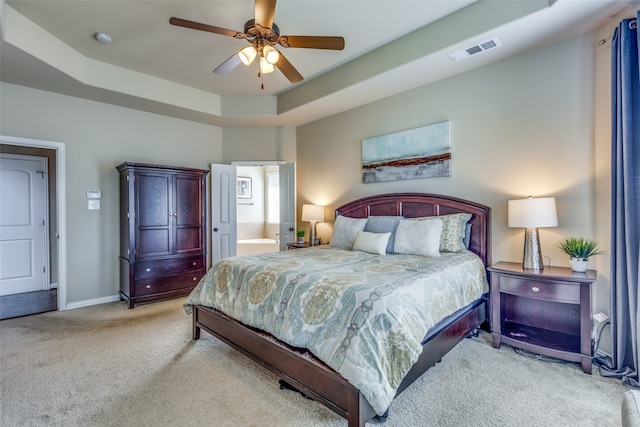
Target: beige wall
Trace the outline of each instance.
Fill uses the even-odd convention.
[[[222,160],[222,133],[220,128],[124,108],[3,83],[0,88],[2,94],[0,102],[1,112],[0,133],[4,135],[61,142],[65,144],[66,158],[67,265],[67,303],[82,301],[115,295],[118,291],[118,180],[115,166],[124,161],[164,164],[209,169],[209,162]],[[98,189],[102,190],[101,211],[87,210],[86,189]]]
[[[296,161],[296,129],[291,127],[278,127],[274,128],[262,127],[247,127],[243,128],[222,128],[222,140],[224,141],[222,155],[226,162],[237,161],[271,161],[280,160],[289,163]]]
[[[451,195],[480,202],[492,208],[492,235],[493,263],[502,260],[520,262],[522,258],[524,230],[507,228],[507,200],[529,196],[553,196],[557,202],[559,227],[541,230],[542,252],[554,265],[569,266],[568,258],[554,247],[565,236],[597,237],[608,243],[607,218],[598,218],[595,179],[594,92],[596,39],[594,34],[589,33],[535,50],[340,114],[298,128],[298,205],[309,202],[327,205],[332,209],[347,201],[367,195],[395,192],[425,192]],[[452,132],[452,176],[371,184],[363,184],[361,176],[361,140],[450,119]],[[331,223],[318,224],[318,232],[325,241],[330,239]],[[596,307],[608,306],[608,296],[596,291]],[[606,166],[600,165],[602,175],[607,176]]]

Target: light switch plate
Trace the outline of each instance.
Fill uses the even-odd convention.
[[[99,210],[100,208],[100,200],[88,200],[88,209],[91,210]]]

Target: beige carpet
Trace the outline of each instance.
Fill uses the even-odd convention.
[[[63,312],[55,312],[0,321],[0,425],[8,426],[347,426],[345,421],[321,405],[305,399],[295,392],[279,390],[277,377],[203,331],[200,341],[192,341],[190,317],[182,310],[180,299],[128,309],[121,302]],[[625,388],[616,380],[583,374],[577,364],[543,362],[518,355],[507,345],[498,350],[490,347],[488,334],[481,334],[479,338],[465,340],[392,403],[387,427],[416,426],[620,426],[620,405]]]

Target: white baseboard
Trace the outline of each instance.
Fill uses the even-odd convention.
[[[85,307],[102,304],[119,301],[121,299],[119,294],[115,295],[104,297],[74,302],[67,303],[65,310],[70,310]]]

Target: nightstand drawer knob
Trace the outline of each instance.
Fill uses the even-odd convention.
[[[146,272],[150,272],[152,270],[150,268],[146,268]]]
[[[197,280],[197,277],[193,277],[192,280],[195,281]]]
[[[146,288],[149,289],[151,288],[151,285],[146,285]]]
[[[538,292],[539,290],[539,288],[534,286],[534,287],[531,288],[533,292]]]

